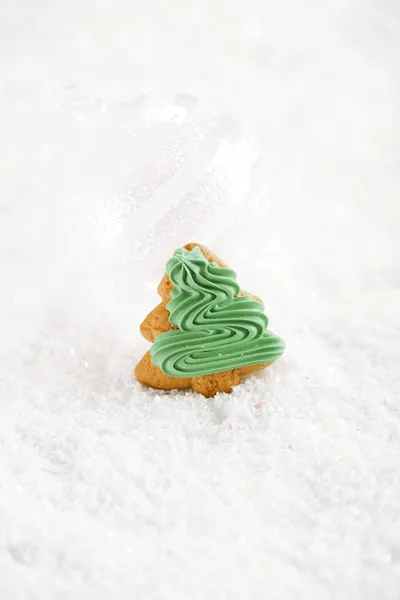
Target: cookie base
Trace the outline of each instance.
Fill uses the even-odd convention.
[[[135,375],[138,381],[143,384],[153,388],[166,390],[190,388],[206,397],[213,397],[216,393],[221,392],[231,393],[233,387],[240,384],[241,377],[266,368],[270,363],[255,365],[233,370],[225,371],[220,373],[188,378],[179,378],[168,376],[152,363],[150,351],[148,351],[137,365],[135,369]]]

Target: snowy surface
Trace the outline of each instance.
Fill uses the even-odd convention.
[[[201,2],[2,0],[0,4],[0,360],[0,600],[118,599],[153,600],[280,600],[305,599],[398,600],[400,591],[399,263],[399,124],[400,12],[397,0],[331,1],[205,0]],[[271,327],[287,341],[286,356],[270,370],[249,379],[232,393],[210,401],[192,393],[154,393],[132,380],[132,366],[148,346],[138,333],[139,322],[157,301],[155,286],[171,249],[188,241],[206,242],[237,271],[240,285],[264,298]],[[178,108],[172,128],[160,132],[154,120],[140,122],[142,108],[149,109],[148,90],[154,88]],[[158,209],[168,216],[179,199],[192,192],[193,202],[205,202],[206,210],[183,215],[181,229],[166,222],[157,230]],[[213,214],[215,175],[206,179],[221,159],[228,170],[228,186],[217,179],[221,212]],[[245,123],[259,154],[249,182],[253,156],[240,141]],[[200,129],[190,129],[200,113],[203,149],[189,145]],[[217,118],[197,108],[196,100],[215,109]],[[144,199],[135,216],[127,199]],[[183,143],[193,153],[189,163],[181,152]],[[177,139],[172,155],[159,154]],[[146,190],[156,181],[150,207]],[[195,188],[199,178],[212,183]],[[162,107],[162,123],[170,118]]]

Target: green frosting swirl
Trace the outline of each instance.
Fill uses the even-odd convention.
[[[177,249],[167,264],[166,270],[174,286],[171,293],[171,300],[167,305],[170,323],[179,328],[160,334],[156,339],[151,349],[152,362],[166,374],[175,377],[189,377],[206,375],[257,364],[272,362],[281,356],[284,350],[284,343],[280,338],[267,331],[268,319],[263,310],[263,304],[246,296],[237,296],[240,290],[235,272],[228,268],[219,267],[216,263],[209,263],[199,248],[195,247],[191,251],[181,248]]]

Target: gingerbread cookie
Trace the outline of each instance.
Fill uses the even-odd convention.
[[[240,377],[264,368],[281,356],[284,350],[284,343],[279,337],[266,330],[268,322],[261,299],[240,289],[236,281],[236,274],[208,249],[200,244],[191,243],[177,250],[167,264],[166,272],[157,289],[162,301],[146,318],[140,328],[143,336],[154,344],[135,368],[135,375],[140,382],[154,388],[167,390],[190,387],[208,398],[219,392],[230,392],[233,386],[240,384]]]

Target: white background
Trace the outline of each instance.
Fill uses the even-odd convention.
[[[400,13],[397,1],[205,0],[201,2],[2,0],[0,6],[0,430],[0,600],[106,599],[362,599],[397,600],[400,586],[399,289],[399,121]],[[138,334],[138,323],[157,301],[155,286],[173,246],[204,240],[236,270],[241,285],[264,298],[271,325],[288,343],[283,360],[212,402],[189,392],[164,394],[141,388],[132,378],[132,367],[147,346]],[[106,203],[108,216],[117,215],[115,194],[127,172],[137,173],[152,157],[152,147],[140,135],[126,153],[126,130],[132,116],[140,131],[139,104],[151,88],[161,97],[213,107],[218,115],[231,115],[227,131],[247,126],[259,156],[249,197],[229,215],[230,192],[223,199],[225,210],[215,218],[193,204],[193,220],[160,236],[145,248],[128,230],[99,243],[92,229]],[[136,236],[157,232],[157,210],[172,211],[175,195],[160,182],[157,201],[140,223],[131,219]],[[232,191],[249,175],[241,156],[240,135],[233,143]],[[180,183],[187,193],[204,168],[195,162],[190,172],[179,162]],[[205,163],[215,160],[215,148],[206,150]],[[189,228],[202,239],[186,239]]]

